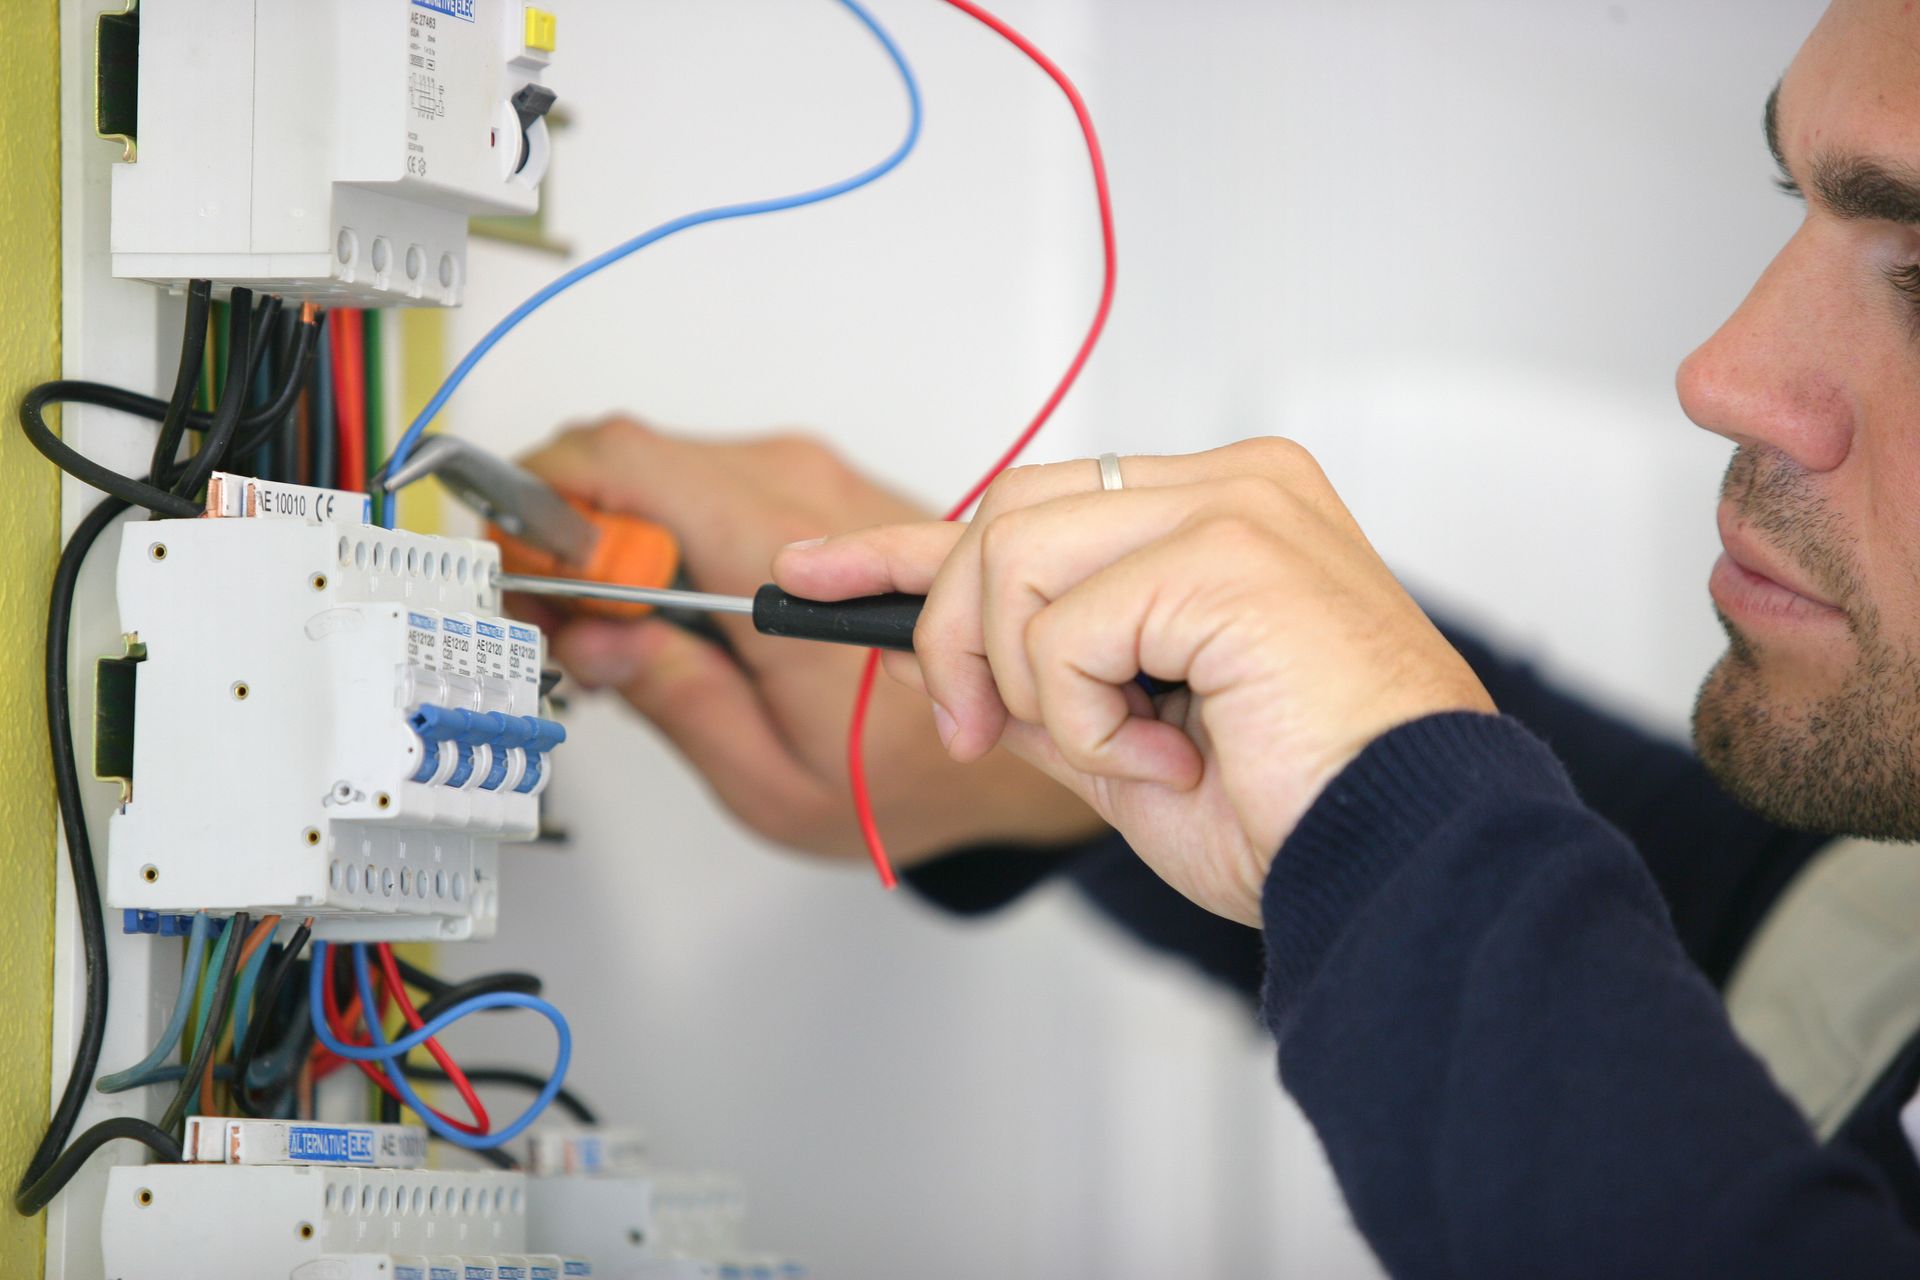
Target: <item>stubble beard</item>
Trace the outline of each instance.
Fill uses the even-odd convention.
[[[1724,788],[1749,808],[1782,827],[1891,840],[1920,840],[1920,660],[1884,640],[1878,612],[1865,598],[1839,526],[1806,483],[1806,476],[1781,456],[1741,447],[1730,464],[1722,489],[1744,521],[1807,572],[1848,616],[1855,659],[1833,689],[1813,696],[1778,689],[1765,650],[1716,609],[1730,647],[1706,678],[1694,708],[1693,735],[1699,757]]]

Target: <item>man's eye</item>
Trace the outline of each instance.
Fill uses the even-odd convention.
[[[1791,197],[1797,199],[1804,200],[1804,194],[1798,183],[1794,181],[1790,175],[1783,172],[1774,179],[1774,184],[1778,190]]]
[[[1913,318],[1916,335],[1920,335],[1920,262],[1886,270],[1886,276],[1890,284],[1903,295],[1913,310]]]

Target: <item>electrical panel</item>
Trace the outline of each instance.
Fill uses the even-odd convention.
[[[106,895],[110,907],[160,916],[202,910],[316,917],[316,936],[339,940],[459,939],[489,936],[497,919],[497,847],[538,834],[539,806],[564,729],[542,712],[543,637],[536,627],[499,616],[497,547],[489,542],[380,529],[342,510],[365,497],[217,477],[210,506],[233,484],[252,494],[253,516],[131,524],[122,542],[117,584],[127,653],[99,663],[96,771],[122,781],[122,801],[110,821]]]
[[[545,7],[501,0],[141,0],[100,24],[96,116],[100,132],[125,141],[124,160],[112,168],[111,250],[114,275],[179,286],[196,277],[338,306],[456,305],[465,286],[468,215],[533,214],[550,153],[545,116],[555,97],[541,82],[556,42],[556,18]]]
[[[525,1175],[511,1172],[184,1163],[114,1167],[109,1175],[102,1235],[106,1280],[257,1280],[268,1276],[297,1280],[532,1280],[605,1274],[578,1256],[530,1253],[527,1247],[527,1192]]]

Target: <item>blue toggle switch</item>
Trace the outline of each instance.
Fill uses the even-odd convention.
[[[509,767],[509,751],[527,746],[535,736],[535,723],[530,717],[508,715],[499,717],[505,725],[492,744],[494,749],[493,767],[480,785],[481,790],[496,791],[504,783]]]

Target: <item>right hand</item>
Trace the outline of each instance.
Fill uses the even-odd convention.
[[[556,612],[551,605],[515,600],[553,634],[553,655],[586,688],[614,688],[677,746],[726,806],[751,829],[783,845],[839,858],[864,854],[848,788],[845,735],[865,654],[842,646],[762,637],[743,616],[717,618],[737,657],[657,617],[616,623]],[[522,462],[531,472],[601,510],[653,519],[681,540],[686,573],[699,590],[749,596],[770,577],[770,562],[784,544],[870,526],[928,519],[927,513],[867,479],[814,439],[790,435],[712,444],[658,432],[627,418],[567,429]],[[876,815],[896,863],[904,867],[965,845],[999,841],[1029,845],[1060,844],[1097,833],[1102,825],[1078,797],[1004,750],[964,767],[945,754],[921,697],[884,679],[876,687],[866,729],[866,759]]]

